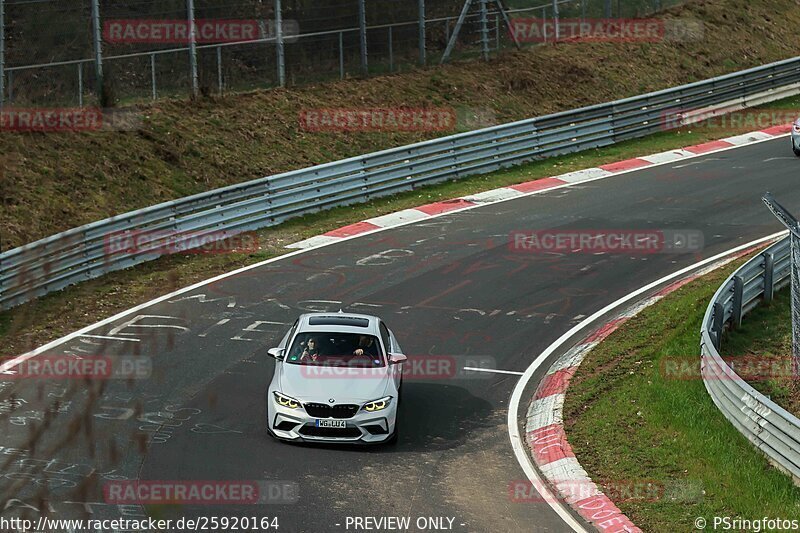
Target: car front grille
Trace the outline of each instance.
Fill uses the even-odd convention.
[[[356,438],[361,437],[362,433],[357,427],[337,428],[328,428],[318,427],[311,425],[304,425],[299,431],[303,436],[326,438]]]
[[[360,406],[353,404],[348,404],[330,405],[314,403],[306,403],[304,406],[307,413],[311,416],[319,418],[329,418],[344,419],[351,418],[357,414]]]

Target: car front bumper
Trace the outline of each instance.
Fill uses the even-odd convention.
[[[270,394],[267,411],[269,431],[278,439],[292,441],[335,443],[378,443],[383,442],[391,438],[395,431],[396,417],[396,399],[384,410],[374,412],[358,411],[353,417],[344,419],[320,418],[310,416],[303,407],[292,409],[279,405]],[[343,429],[333,428],[317,428],[317,420],[343,420],[347,426]]]

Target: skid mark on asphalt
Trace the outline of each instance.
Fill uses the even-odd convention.
[[[720,161],[724,159],[713,157],[713,158],[709,158],[697,161],[693,161],[688,163],[673,166],[670,168],[676,169],[685,168],[687,167],[700,165],[709,162],[716,161]]]

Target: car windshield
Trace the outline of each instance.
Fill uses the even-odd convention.
[[[296,336],[285,360],[287,363],[303,365],[328,366],[367,367],[372,368],[385,366],[385,362],[379,342],[375,336],[362,334],[348,333],[332,333],[311,332],[307,333],[301,333]]]

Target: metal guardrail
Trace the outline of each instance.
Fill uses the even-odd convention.
[[[789,88],[795,93],[800,79],[800,57],[644,95],[427,141],[271,176],[179,199],[79,227],[0,254],[0,308],[9,308],[50,292],[158,257],[164,250],[140,250],[133,253],[108,254],[106,247],[108,237],[122,231],[221,233],[220,237],[274,225],[296,216],[410,190],[420,186],[488,172],[534,160],[609,145],[662,130],[673,112],[758,103],[785,96]]]
[[[779,469],[793,477],[796,483],[800,483],[800,420],[757,391],[738,376],[719,354],[721,336],[724,330],[739,327],[742,317],[763,301],[768,302],[772,300],[774,292],[790,283],[791,274],[789,237],[768,248],[734,272],[716,292],[705,314],[701,328],[701,365],[704,384],[713,401],[727,419]]]

